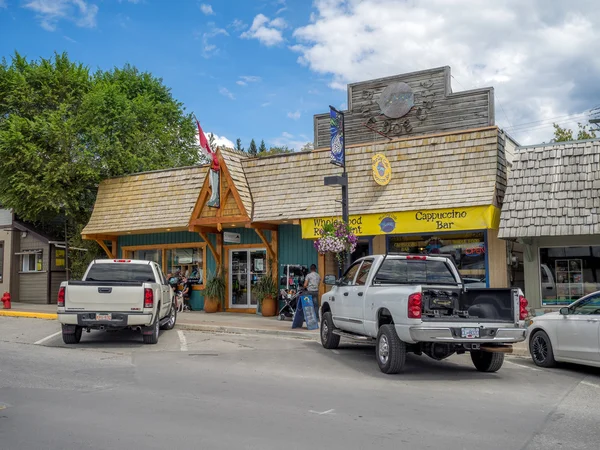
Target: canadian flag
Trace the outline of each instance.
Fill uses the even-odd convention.
[[[198,129],[200,146],[202,151],[206,156],[212,160],[212,164],[211,166],[212,170],[219,171],[219,165],[218,158],[215,151],[211,148],[207,139],[197,118],[194,116]]]

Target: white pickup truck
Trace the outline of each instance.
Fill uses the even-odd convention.
[[[74,344],[80,341],[83,329],[114,330],[128,328],[141,330],[144,344],[157,344],[160,329],[170,330],[175,326],[177,311],[174,293],[157,263],[149,261],[122,259],[94,260],[89,266],[82,280],[63,282],[60,287],[57,302],[58,321],[62,324],[63,341],[67,344]]]
[[[436,360],[441,360],[455,353],[460,354],[468,352],[476,369],[483,372],[495,372],[503,365],[504,354],[512,351],[512,344],[525,340],[526,330],[524,320],[527,315],[527,301],[520,289],[466,288],[452,259],[444,256],[402,255],[377,255],[358,259],[338,281],[332,276],[325,276],[325,283],[335,286],[321,297],[321,341],[324,348],[333,349],[337,347],[341,337],[364,341],[375,340],[377,361],[382,373],[400,373],[405,363],[406,353],[425,354]]]

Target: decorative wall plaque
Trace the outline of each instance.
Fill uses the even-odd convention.
[[[378,103],[383,114],[389,118],[396,119],[403,117],[409,112],[414,105],[414,94],[411,87],[406,82],[396,82],[387,86],[383,91],[378,99]]]

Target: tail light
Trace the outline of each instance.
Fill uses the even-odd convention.
[[[66,288],[64,287],[60,287],[58,293],[57,302],[57,306],[60,307],[64,307],[65,305],[65,300]]]
[[[408,318],[415,319],[421,319],[422,303],[422,297],[421,293],[414,293],[409,296],[408,301]]]
[[[150,288],[145,288],[144,291],[144,308],[151,308],[153,307],[154,297],[153,290]]]
[[[520,320],[524,320],[527,318],[528,314],[527,308],[528,304],[528,302],[526,298],[522,295],[520,295],[519,298],[519,316]]]
[[[427,260],[427,256],[413,255],[409,255],[405,258],[408,260]]]

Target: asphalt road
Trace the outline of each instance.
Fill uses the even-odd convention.
[[[404,374],[389,376],[379,373],[372,347],[349,344],[336,351],[325,351],[317,342],[266,336],[243,336],[175,330],[162,332],[158,345],[144,346],[139,335],[129,332],[84,334],[81,345],[63,346],[56,321],[0,317],[0,450],[137,449],[347,449],[443,449],[447,450],[494,449],[598,449],[600,440],[600,370],[572,366],[547,371],[535,368],[529,360],[512,357],[497,374],[476,373],[468,357],[456,356],[439,363],[424,357],[410,356]]]

